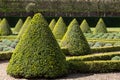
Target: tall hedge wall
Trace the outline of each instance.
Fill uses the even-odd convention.
[[[90,26],[91,27],[95,27],[95,25],[96,25],[98,20],[99,20],[100,17],[63,17],[64,20],[67,25],[68,25],[70,21],[74,18],[76,18],[78,21],[80,25],[84,18],[85,19],[86,19],[88,23]],[[120,20],[120,17],[102,17],[107,27],[119,27],[120,26],[120,22],[119,24]],[[20,18],[24,21],[25,21],[26,17],[12,17],[8,16],[10,17],[5,17],[6,18],[8,21],[11,27],[14,27],[18,20]],[[55,20],[57,21],[59,17],[49,17],[45,17],[50,24],[50,22],[53,18],[57,19]],[[2,17],[1,18],[1,19],[4,18],[4,17]]]

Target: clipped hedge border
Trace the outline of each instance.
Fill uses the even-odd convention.
[[[0,40],[5,39],[16,39],[18,37],[16,36],[0,36]]]
[[[112,72],[116,72],[120,71],[120,61],[116,60],[115,62],[115,60],[113,61],[109,60],[105,61],[81,61],[71,60],[66,61],[68,62],[69,67],[69,71],[73,73],[73,72],[88,73],[97,73]]]
[[[117,47],[105,47],[95,48],[91,48],[91,52],[94,53],[98,53],[107,52],[120,51],[120,46],[115,46]],[[69,51],[65,48],[61,48],[64,54],[70,56]]]
[[[87,55],[83,56],[73,56],[69,57],[71,56],[67,57],[66,56],[66,60],[70,60],[83,61],[88,61],[101,60],[111,60],[112,57],[116,56],[120,56],[120,52],[110,52],[108,53],[94,54]],[[0,52],[0,60],[6,60],[4,59],[9,60],[10,59],[13,52],[11,51],[12,52],[8,51],[4,51],[6,52]]]
[[[106,52],[110,52],[113,51],[111,52],[116,51],[120,51],[120,46],[112,46],[110,47],[105,47],[95,48],[91,48],[92,53],[97,53]]]
[[[7,51],[3,52],[0,52],[0,60],[9,60],[11,57],[13,52]]]
[[[120,41],[120,39],[98,39],[100,38],[97,39],[87,38],[88,41],[112,41],[110,42],[115,41]]]
[[[86,40],[89,42],[97,42],[108,43],[112,43],[112,44],[117,42],[119,41],[109,40]]]
[[[101,54],[89,55],[78,57],[71,57],[68,59],[67,57],[67,62],[69,66],[69,70],[72,74],[74,72],[87,73],[95,73],[110,72],[116,72],[120,71],[120,60],[99,60],[100,59],[106,59],[111,58],[111,57],[116,55],[120,55],[120,53],[104,53],[106,54]],[[9,60],[12,54],[12,52],[0,52],[0,60]],[[82,60],[97,60],[99,61],[80,61]]]
[[[87,61],[100,60],[109,60],[113,57],[116,56],[120,56],[120,52],[111,52],[107,53],[103,53],[97,54],[93,54],[82,56],[77,56],[67,57],[68,61],[70,59],[73,59],[83,61]],[[4,51],[6,52],[0,52],[0,60],[5,60],[6,58],[6,60],[10,59],[13,52],[9,51]],[[62,51],[67,55],[69,55],[69,51],[68,50],[63,48]]]
[[[120,52],[111,52],[107,53],[103,53],[99,54],[94,54],[82,56],[73,56],[69,57],[71,56],[67,57],[66,56],[66,60],[70,60],[83,61],[89,61],[102,60],[111,60],[112,57],[116,56],[120,56]]]

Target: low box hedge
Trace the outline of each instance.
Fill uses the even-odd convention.
[[[0,52],[0,60],[9,60],[11,57],[13,52],[7,51],[3,52]]]
[[[96,53],[107,52],[120,51],[120,46],[108,46],[110,47],[105,47],[95,48],[91,48],[92,53]]]
[[[116,56],[120,56],[120,52],[111,52],[107,53],[95,54],[93,54],[82,56],[70,56],[68,57],[67,55],[66,59],[68,60],[72,60],[83,61],[88,61],[101,60],[111,60],[112,57]],[[6,58],[6,60],[10,59],[13,52],[11,51],[12,52],[8,51],[4,51],[6,52],[0,52],[0,60],[5,60]],[[66,48],[65,50],[67,51]]]
[[[95,48],[91,48],[91,53],[98,53],[107,52],[120,51],[120,46],[116,46],[116,47],[111,46],[109,47],[105,47]],[[65,48],[61,48],[64,54],[70,56],[70,55],[69,51]],[[73,56],[74,56],[74,55],[73,54]]]
[[[16,39],[17,37],[17,35],[11,35],[9,36],[0,36],[0,40],[5,39]]]
[[[112,57],[116,56],[120,56],[120,52],[111,52],[107,53],[103,53],[99,54],[94,54],[82,56],[73,56],[69,57],[71,56],[65,58],[68,60],[72,60],[81,61],[90,61],[103,60],[111,60]]]
[[[116,72],[120,71],[120,61],[118,60],[114,61],[116,60],[111,61],[113,60],[101,61],[81,61],[71,60],[66,61],[68,62],[70,72],[73,72],[71,73],[75,72],[79,73],[77,72],[84,73],[96,73],[111,72]]]
[[[98,39],[100,38],[95,39],[91,38],[87,38],[88,41],[99,41],[108,42],[108,41],[112,42],[116,41],[120,41],[120,39]]]

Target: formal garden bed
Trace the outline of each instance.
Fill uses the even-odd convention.
[[[9,64],[7,63],[8,66],[6,71],[8,75],[19,78],[39,78],[37,77],[44,78],[59,78],[59,77],[68,75],[72,73],[101,73],[118,72],[120,71],[120,67],[119,69],[120,63],[120,34],[119,30],[113,33],[108,31],[104,22],[101,17],[97,24],[94,30],[91,30],[86,20],[82,20],[84,21],[79,25],[77,20],[73,19],[68,26],[65,24],[63,19],[64,18],[60,17],[57,22],[54,18],[48,26],[48,24],[44,17],[40,13],[36,13],[32,19],[29,15],[24,22],[20,19],[18,21],[15,27],[11,29],[6,19],[4,17],[0,23],[0,61],[9,60],[10,60]]]

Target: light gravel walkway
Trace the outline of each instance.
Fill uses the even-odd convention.
[[[94,74],[90,73],[92,74],[71,74],[66,77],[61,78],[59,79],[55,79],[58,80],[120,80],[120,73],[108,73]],[[16,79],[6,74],[6,70],[8,63],[8,61],[0,61],[0,80],[29,80],[27,79]],[[42,79],[28,79],[31,80],[44,80]],[[51,80],[53,80],[52,78]]]

